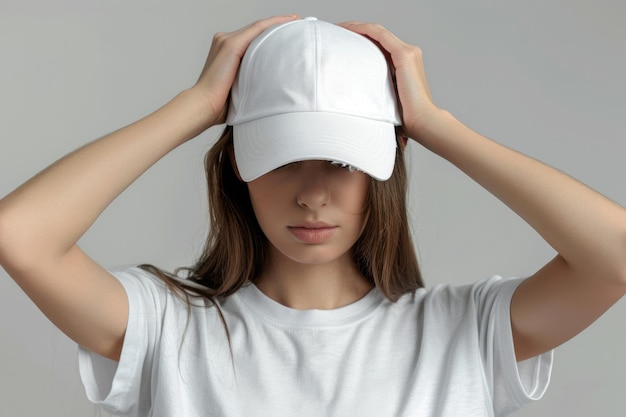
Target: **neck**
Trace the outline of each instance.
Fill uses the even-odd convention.
[[[293,261],[279,254],[272,254],[266,271],[262,274],[256,282],[257,287],[267,296],[288,307],[301,310],[310,309],[321,309],[325,310],[338,308],[353,303],[367,294],[374,287],[359,271],[349,254],[330,263],[318,264],[304,264]]]

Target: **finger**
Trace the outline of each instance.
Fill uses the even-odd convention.
[[[391,55],[391,59],[393,64],[396,69],[403,66],[412,67],[417,63],[419,70],[417,73],[425,90],[426,95],[432,100],[430,89],[425,77],[424,67],[422,53],[420,48],[402,41],[391,32],[381,25],[368,23],[356,22],[347,22],[341,26],[361,34],[377,41],[378,44]]]
[[[209,71],[209,67],[217,61],[224,63],[228,66],[238,64],[251,42],[263,31],[273,25],[282,23],[297,19],[299,15],[287,15],[285,16],[275,16],[268,18],[259,20],[235,31],[227,33],[223,32],[218,32],[214,34],[213,41],[202,73]]]
[[[358,21],[341,22],[338,25],[367,37],[379,44],[383,49],[387,51],[393,56],[395,53],[405,49],[410,46],[401,40],[383,26],[379,24],[358,22]]]
[[[233,35],[240,37],[241,42],[247,45],[255,38],[266,29],[273,25],[287,22],[293,20],[299,19],[299,15],[295,14],[290,15],[274,16],[256,21],[233,33]]]
[[[209,104],[218,120],[223,121],[226,112],[228,95],[236,76],[237,69],[245,52],[252,41],[262,32],[273,25],[285,23],[300,17],[295,15],[277,16],[259,20],[233,32],[227,33],[221,32],[215,33],[204,67],[196,84],[209,100]]]

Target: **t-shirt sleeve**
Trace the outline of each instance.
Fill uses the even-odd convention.
[[[516,362],[512,333],[510,314],[510,306],[512,297],[517,287],[524,280],[520,278],[503,279],[497,276],[473,285],[473,293],[476,310],[479,333],[479,340],[484,366],[485,376],[493,398],[492,398],[496,417],[507,415],[528,403],[541,398],[549,385],[553,360],[553,350],[520,362]]]
[[[109,271],[123,284],[127,294],[129,306],[129,316],[121,356],[119,362],[113,361],[98,355],[80,346],[78,355],[80,376],[89,400],[110,412],[125,416],[142,415],[150,406],[150,374],[154,355],[155,341],[159,337],[161,317],[166,297],[165,286],[159,282],[150,274],[138,268],[127,268]]]

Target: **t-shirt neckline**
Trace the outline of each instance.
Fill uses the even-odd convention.
[[[294,328],[319,327],[331,327],[349,324],[359,320],[374,311],[379,304],[385,300],[384,296],[375,288],[369,291],[366,295],[352,303],[335,309],[326,310],[316,309],[301,310],[288,307],[274,300],[266,295],[254,283],[249,283],[238,291],[241,301],[257,316],[276,325]]]

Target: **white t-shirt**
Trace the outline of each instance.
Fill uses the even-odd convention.
[[[552,360],[552,352],[519,363],[515,361],[509,310],[511,296],[521,280],[496,277],[471,285],[455,287],[439,285],[429,290],[421,289],[392,304],[376,288],[353,304],[333,310],[295,310],[273,301],[253,285],[246,286],[220,303],[231,336],[232,358],[224,328],[214,306],[192,307],[188,317],[186,305],[167,290],[164,284],[138,267],[111,271],[125,287],[129,301],[129,319],[120,362],[111,361],[81,348],[79,352],[79,367],[88,398],[108,411],[125,416],[179,416],[183,417],[238,416],[308,417],[387,416],[503,416],[542,396],[549,382]]]

